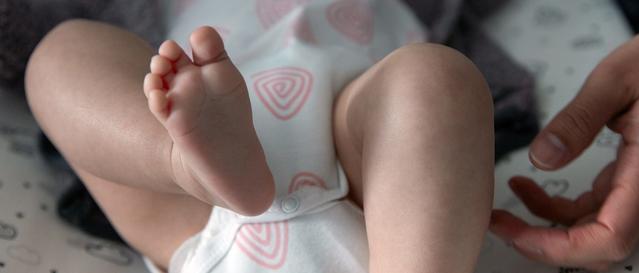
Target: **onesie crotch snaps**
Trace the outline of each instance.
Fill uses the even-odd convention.
[[[280,205],[282,212],[286,213],[287,214],[291,214],[297,212],[301,204],[299,203],[301,202],[299,198],[295,195],[289,195],[281,201]]]

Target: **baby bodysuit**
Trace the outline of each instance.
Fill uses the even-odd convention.
[[[184,242],[171,259],[169,273],[250,272],[368,272],[368,248],[362,211],[344,198],[348,192],[348,182],[336,155],[332,131],[333,102],[344,87],[380,59],[405,44],[424,41],[425,32],[410,10],[397,0],[184,0],[171,2],[167,11],[169,37],[187,48],[188,35],[200,25],[213,26],[223,38],[227,52],[245,79],[250,97],[255,127],[276,183],[276,197],[267,212],[255,217],[246,217],[222,208],[214,208],[207,225],[200,233]]]

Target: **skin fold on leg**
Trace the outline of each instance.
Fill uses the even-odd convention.
[[[494,142],[492,102],[488,88],[481,75],[470,61],[455,51],[440,45],[409,45],[392,53],[350,84],[337,100],[334,118],[334,133],[339,156],[351,183],[351,198],[363,207],[370,250],[370,272],[473,272],[489,220],[493,194],[494,168]]]

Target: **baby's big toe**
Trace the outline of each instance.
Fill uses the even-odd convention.
[[[190,37],[190,41],[193,52],[194,63],[200,66],[202,66],[219,61],[226,57],[222,39],[214,28],[207,26],[203,26],[195,30]]]

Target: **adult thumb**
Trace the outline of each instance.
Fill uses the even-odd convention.
[[[627,108],[633,101],[633,97],[623,86],[623,81],[618,80],[618,74],[599,66],[590,76],[576,97],[560,112],[554,118],[537,136],[531,144],[529,156],[531,161],[536,167],[546,170],[553,170],[564,166],[580,155],[593,141],[605,124]]]

